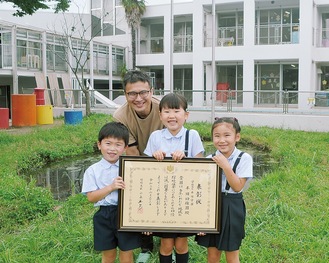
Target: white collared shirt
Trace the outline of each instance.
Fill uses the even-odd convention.
[[[235,173],[238,177],[243,178],[247,178],[247,181],[253,178],[253,161],[251,155],[245,152],[241,157],[241,159],[236,169]],[[240,150],[235,147],[235,148],[228,160],[232,168],[233,168],[235,162],[238,156],[241,152],[241,150]],[[227,182],[226,177],[224,171],[222,174],[222,192],[226,192],[226,191],[225,187]],[[237,193],[230,187],[228,191],[227,192],[230,193]],[[217,154],[215,155],[222,154],[217,150],[215,154]],[[213,156],[208,154],[207,158],[211,158]],[[245,189],[243,189],[239,192],[241,192]]]
[[[171,134],[167,128],[161,130],[157,130],[152,133],[149,138],[146,148],[144,152],[147,156],[152,156],[153,153],[158,150],[161,150],[166,153],[166,157],[171,157],[171,153],[177,150],[185,151],[185,146],[186,128],[182,127],[182,128],[175,137]],[[198,154],[204,152],[204,148],[200,136],[196,130],[190,130],[189,135],[188,152],[187,157],[194,157]]]
[[[85,171],[83,179],[82,191],[81,192],[86,195],[89,191],[90,192],[101,189],[113,183],[113,181],[119,174],[119,160],[114,164],[110,163],[103,158],[100,161],[92,165]],[[100,206],[117,205],[118,201],[118,190],[114,190],[103,199],[93,204],[95,206]]]

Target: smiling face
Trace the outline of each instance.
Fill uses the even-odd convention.
[[[98,147],[102,154],[103,158],[112,164],[116,163],[120,156],[124,153],[127,148],[123,139],[120,139],[112,137],[106,137],[99,142],[97,143]]]
[[[240,139],[240,133],[237,133],[233,126],[233,124],[224,122],[216,124],[216,125],[213,129],[212,135],[213,143],[217,150],[218,150],[227,158],[231,155],[234,149],[236,144]]]
[[[172,109],[167,107],[163,107],[160,113],[160,118],[162,122],[168,129],[173,136],[177,135],[186,121],[188,117],[189,113],[185,111],[182,107],[178,109]]]
[[[125,89],[125,94],[127,102],[130,105],[140,118],[145,118],[149,115],[151,110],[152,100],[153,91],[150,86],[148,82],[136,81],[138,82],[131,83],[127,83]]]

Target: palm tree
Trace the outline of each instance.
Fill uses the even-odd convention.
[[[145,0],[121,0],[122,4],[125,10],[125,14],[128,25],[131,29],[132,38],[131,42],[132,46],[132,54],[133,70],[136,66],[136,31],[140,25],[141,23],[141,18],[144,13],[146,9]]]

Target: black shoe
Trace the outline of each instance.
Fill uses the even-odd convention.
[[[141,253],[152,253],[153,249],[154,248],[142,248],[141,251]]]
[[[142,239],[141,249],[143,253],[152,252],[153,250],[153,236],[150,236],[144,235],[143,234]]]

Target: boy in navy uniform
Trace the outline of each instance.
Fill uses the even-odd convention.
[[[141,234],[129,232],[118,232],[117,225],[117,217],[118,189],[125,190],[125,183],[119,175],[119,157],[124,153],[128,146],[129,132],[127,128],[122,124],[118,122],[112,122],[104,125],[99,132],[97,145],[102,154],[102,159],[98,162],[90,166],[85,172],[83,180],[82,193],[86,195],[89,201],[93,203],[95,207],[100,207],[93,217],[94,231],[94,248],[98,251],[102,251],[102,263],[114,263],[117,256],[117,246],[119,249],[119,262],[133,263],[133,249],[137,248],[141,246]]]

